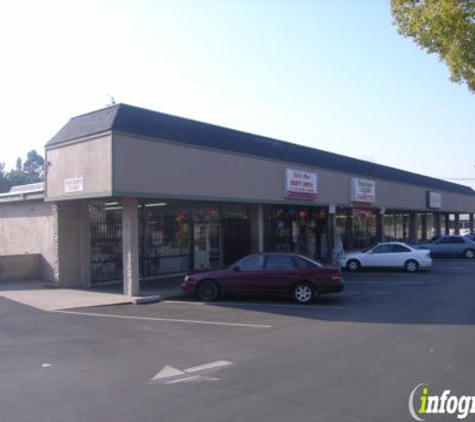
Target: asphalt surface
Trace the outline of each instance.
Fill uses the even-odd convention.
[[[301,306],[282,299],[231,299],[211,305],[189,300],[168,301],[157,304],[85,308],[64,312],[44,312],[0,298],[0,422],[153,421],[329,421],[336,422],[409,421],[408,400],[411,390],[420,383],[427,383],[434,393],[449,389],[456,395],[475,395],[475,260],[439,260],[431,272],[412,274],[396,272],[369,272],[344,275],[348,285],[344,293],[324,297],[316,304]],[[458,420],[455,415],[427,415],[426,421]],[[176,369],[164,369],[164,378],[152,380],[166,365]],[[211,363],[209,369],[192,368]]]

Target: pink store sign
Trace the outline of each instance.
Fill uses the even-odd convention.
[[[302,170],[292,169],[286,169],[285,192],[285,197],[293,199],[314,200],[318,197],[317,182],[317,173]]]

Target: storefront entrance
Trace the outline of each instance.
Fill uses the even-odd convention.
[[[220,267],[222,262],[221,257],[221,240],[220,227],[219,223],[209,223],[205,224],[196,224],[194,227],[194,268],[198,270],[203,269]]]
[[[264,211],[264,245],[266,251],[294,252],[314,258],[321,259],[326,259],[328,255],[327,232],[327,216],[325,208],[288,206],[265,206]]]

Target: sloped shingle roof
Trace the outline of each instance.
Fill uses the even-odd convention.
[[[197,121],[123,104],[118,104],[107,108],[72,118],[45,146],[49,148],[75,139],[97,134],[111,130],[153,138],[165,139],[186,144],[240,153],[333,170],[348,172],[366,176],[464,194],[475,195],[475,191],[469,187],[422,175],[349,157],[270,138],[243,132]]]

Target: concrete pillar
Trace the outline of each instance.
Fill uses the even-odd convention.
[[[382,242],[383,240],[383,215],[380,213],[379,212],[376,216],[376,242]]]
[[[258,251],[263,253],[264,249],[264,218],[263,205],[258,205],[257,213],[257,217],[258,245]]]
[[[459,213],[455,213],[454,218],[455,216],[454,223],[454,233],[457,235],[461,234],[460,233],[460,215]]]
[[[131,198],[124,198],[121,202],[123,207],[122,212],[122,238],[123,260],[123,290],[125,295],[132,296],[136,295],[140,292],[139,271],[139,230],[138,207],[138,200]]]
[[[469,226],[470,234],[474,234],[474,215],[475,214],[471,213],[469,215]]]
[[[445,213],[445,225],[444,229],[445,233],[443,234],[448,235],[450,234],[450,213]]]
[[[328,211],[327,222],[328,231],[327,234],[328,250],[331,257],[333,263],[335,264],[335,257],[336,235],[337,232],[336,227],[336,220],[335,207],[330,206]]]
[[[58,203],[56,207],[57,213],[57,236],[56,240],[57,244],[58,270],[58,284],[61,286],[90,288],[91,284],[91,228],[90,224],[88,202],[68,202]]]
[[[264,252],[264,209],[263,205],[259,204],[260,205],[252,205],[249,210],[251,229],[251,252]]]
[[[417,242],[417,212],[413,211],[409,213],[409,243],[413,244]]]
[[[80,261],[80,267],[81,287],[90,288],[92,284],[91,263],[91,225],[90,221],[89,204],[86,202],[82,202],[79,207],[79,213],[80,213],[78,225],[79,225],[79,233],[80,253],[79,257]]]
[[[434,212],[434,222],[435,232],[435,236],[441,236],[442,232],[441,221],[441,214],[436,212],[435,214]]]

